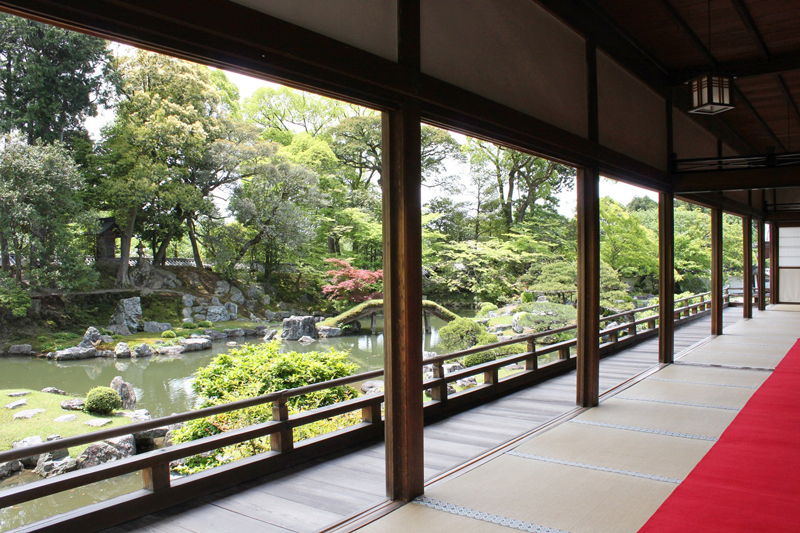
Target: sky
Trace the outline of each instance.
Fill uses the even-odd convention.
[[[637,196],[647,196],[658,202],[658,193],[605,178],[601,178],[599,190],[601,197],[608,196],[625,205]],[[226,72],[227,77],[238,86],[242,100],[250,97],[261,86],[279,87],[279,85],[232,72]],[[100,140],[100,129],[112,119],[112,111],[101,109],[97,117],[89,117],[86,121],[86,127],[95,141]],[[558,212],[563,216],[570,217],[575,216],[576,200],[576,190],[561,192],[558,196],[559,202]],[[447,166],[446,171],[447,175],[460,175],[466,177],[469,170],[467,165],[453,162]],[[423,204],[437,196],[445,194],[440,190],[433,188],[422,187],[422,200]],[[453,134],[457,141],[464,142],[465,136],[457,134]],[[118,45],[117,53],[126,53],[124,45]],[[471,201],[468,196],[456,198],[461,201]]]

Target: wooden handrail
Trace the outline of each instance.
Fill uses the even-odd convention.
[[[0,452],[0,463],[169,425],[269,403],[273,404],[273,420],[152,451],[119,460],[7,489],[0,492],[0,507],[7,507],[125,474],[142,471],[145,488],[151,491],[167,491],[171,488],[169,462],[258,438],[270,436],[271,450],[257,456],[270,461],[294,452],[293,430],[301,426],[358,410],[362,410],[362,422],[350,427],[346,431],[363,431],[376,424],[382,424],[381,410],[384,394],[371,394],[311,410],[289,415],[286,402],[293,397],[376,378],[385,372],[380,369],[228,403],[31,446]],[[561,328],[518,336],[512,339],[438,356],[424,361],[434,367],[434,377],[423,381],[423,388],[431,390],[432,401],[425,405],[426,411],[446,405],[448,384],[468,377],[483,374],[484,384],[452,395],[453,401],[478,397],[496,386],[505,391],[510,383],[528,383],[567,371],[572,357],[570,351],[577,343],[576,338],[536,347],[537,339],[574,330],[577,326],[566,326]],[[636,326],[647,325],[649,331],[657,327],[658,315],[635,319],[636,313],[659,308],[649,306],[601,318],[601,322],[632,316],[634,320],[600,331],[598,335],[612,339],[603,345],[604,350],[620,341],[620,331],[624,340],[636,336]],[[444,362],[467,355],[527,342],[526,349],[492,361],[447,373],[443,369]],[[689,319],[682,314],[701,309],[706,310],[710,302],[704,298],[711,293],[704,293],[676,300],[676,304],[687,303],[675,309],[677,323]],[[500,379],[499,370],[503,367],[525,361],[525,369]],[[538,357],[558,352],[559,359],[539,368]],[[700,303],[688,304],[694,298],[701,298]],[[316,438],[336,438],[335,434]]]

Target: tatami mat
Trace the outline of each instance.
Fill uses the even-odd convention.
[[[577,416],[527,440],[493,458],[429,488],[423,502],[408,505],[360,531],[368,533],[418,531],[494,532],[503,530],[546,531],[577,533],[635,533],[704,457],[771,372],[737,367],[774,368],[800,335],[800,306],[783,311],[783,306],[774,306],[772,310],[728,327],[724,335],[710,340],[679,358],[680,364],[667,366]]]
[[[517,447],[515,451],[527,454],[594,466],[603,467],[674,479],[683,479],[713,445],[711,441],[631,431],[604,426],[590,425],[572,422],[561,425]]]

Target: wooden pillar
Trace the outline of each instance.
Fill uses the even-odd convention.
[[[758,310],[763,311],[766,307],[766,264],[765,222],[762,219],[756,222],[757,228],[757,274],[758,296]]]
[[[386,433],[386,476],[388,497],[394,500],[410,501],[424,492],[423,455],[422,327],[421,203],[420,120],[420,111],[417,102],[406,101],[400,109],[383,113],[383,251],[384,293],[384,346]]]
[[[674,234],[674,197],[672,193],[661,192],[659,196],[659,328],[659,363],[670,364],[674,361]]]
[[[722,240],[723,213],[721,209],[711,208],[711,315],[711,335],[721,335],[723,331],[723,273],[722,269],[723,257],[723,238]]]
[[[775,304],[779,303],[779,254],[778,250],[779,232],[779,228],[775,222],[770,222],[770,270],[770,303]]]
[[[599,399],[599,355],[600,243],[599,220],[599,171],[595,168],[578,169],[577,176],[578,267],[577,364],[577,405],[584,407],[597,406]]]
[[[753,296],[752,291],[753,281],[752,248],[752,217],[742,217],[743,237],[743,303],[743,318],[747,319],[752,318],[752,300]]]

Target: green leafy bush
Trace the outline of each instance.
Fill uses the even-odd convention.
[[[204,400],[203,407],[217,405],[285,389],[289,389],[351,375],[358,369],[357,365],[347,360],[347,352],[338,351],[297,353],[278,353],[280,341],[270,343],[244,346],[216,357],[206,366],[197,371],[193,388]],[[184,442],[251,425],[272,420],[272,405],[266,404],[189,422],[175,434],[175,442]],[[189,458],[178,470],[185,475],[269,450],[269,438],[261,438],[217,450],[212,457],[200,456]],[[351,386],[341,386],[291,398],[288,402],[290,413],[317,408],[354,398],[359,393]],[[295,440],[309,438],[356,424],[361,420],[358,416],[340,415],[296,429]]]
[[[204,321],[199,321],[197,324],[198,327],[203,328],[208,328],[213,326],[213,324],[212,322],[207,320],[202,320]]]
[[[486,352],[482,352],[468,355],[463,358],[462,361],[463,366],[470,367],[489,362],[493,361],[498,357],[491,351]]]
[[[477,314],[478,317],[482,317],[487,316],[490,311],[494,311],[498,310],[498,306],[494,304],[486,302],[482,302],[484,303],[479,304],[479,308]]]
[[[192,330],[184,329],[180,329],[176,330],[176,336],[182,338],[188,338],[193,332]]]
[[[197,324],[196,324],[192,322],[184,322],[182,326],[183,329],[195,329],[198,327]]]
[[[176,332],[173,330],[167,330],[163,332],[162,331],[161,336],[163,338],[176,338]]]
[[[448,353],[469,348],[473,346],[489,344],[497,341],[497,337],[487,332],[482,325],[470,319],[464,318],[459,318],[452,321],[438,331],[440,340],[437,346],[444,353]]]
[[[520,299],[522,303],[531,303],[534,301],[534,297],[532,292],[527,291],[522,293]]]
[[[97,387],[90,390],[85,401],[85,410],[91,413],[105,415],[112,413],[114,410],[122,407],[122,401],[118,393],[114,390],[108,387]]]

